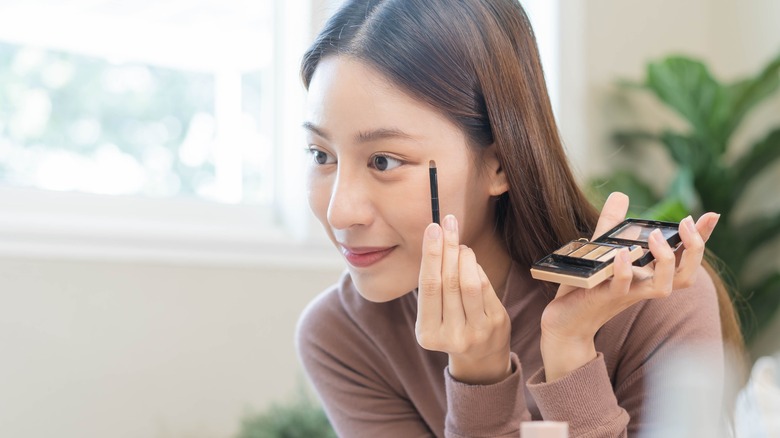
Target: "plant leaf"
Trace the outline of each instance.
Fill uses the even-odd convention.
[[[680,134],[666,130],[659,136],[662,143],[666,148],[672,159],[680,166],[690,168],[694,173],[698,173],[711,159],[714,152],[703,145],[699,139],[689,136]]]
[[[594,178],[588,181],[587,188],[588,196],[592,203],[600,208],[610,193],[617,191],[624,193],[630,198],[630,205],[628,215],[636,217],[641,215],[650,207],[658,202],[658,198],[653,192],[649,186],[638,178],[636,174],[628,171],[620,171],[606,177]]]
[[[336,435],[324,411],[320,406],[309,400],[297,399],[289,402],[273,404],[263,412],[246,414],[241,421],[241,426],[237,438],[275,438],[279,437],[294,438],[335,438]]]
[[[774,238],[780,236],[780,212],[772,216],[764,216],[750,221],[740,226],[741,231],[746,247],[754,251],[765,244],[772,242]]]
[[[752,78],[738,81],[728,86],[729,93],[732,95],[733,106],[731,112],[731,117],[729,123],[731,133],[735,130],[741,122],[745,115],[749,112],[759,103],[774,93],[780,86],[780,54],[775,59],[771,61],[758,75]]]
[[[612,138],[613,142],[620,146],[634,147],[645,142],[656,142],[660,141],[660,137],[656,134],[640,130],[633,130],[631,131],[619,131],[613,134]]]
[[[757,143],[747,152],[742,155],[733,166],[734,184],[732,187],[732,195],[734,199],[739,199],[743,192],[749,184],[762,171],[780,157],[780,126],[771,132],[762,140]]]
[[[700,201],[694,186],[694,177],[693,173],[689,167],[683,166],[678,169],[678,172],[667,193],[666,198],[679,200],[679,201],[687,212],[693,212],[700,208]],[[684,216],[679,218],[681,220]]]
[[[720,135],[731,108],[729,93],[713,77],[705,65],[701,62],[681,56],[671,56],[657,63],[650,63],[647,70],[647,85],[656,95],[663,102],[675,110],[689,122],[694,130],[695,135],[718,151],[722,152],[729,137]]]
[[[681,199],[677,197],[670,196],[664,199],[643,213],[642,217],[650,219],[666,221],[673,221],[678,222],[690,214],[690,212],[686,207]]]

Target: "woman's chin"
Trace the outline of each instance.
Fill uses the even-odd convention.
[[[412,291],[417,287],[416,283],[407,287],[403,287],[403,282],[399,282],[397,278],[390,278],[386,279],[378,278],[367,278],[366,274],[357,273],[350,269],[351,277],[356,288],[362,297],[369,301],[377,303],[382,303],[394,300],[403,296]]]

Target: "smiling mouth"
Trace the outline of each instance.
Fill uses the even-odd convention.
[[[393,251],[397,247],[371,248],[351,248],[343,246],[341,247],[342,253],[349,264],[355,267],[360,268],[368,267],[377,263],[383,259]]]

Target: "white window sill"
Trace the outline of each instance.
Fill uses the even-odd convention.
[[[222,205],[193,200],[165,200],[53,192],[32,189],[0,188],[0,257],[94,261],[145,262],[170,264],[250,266],[336,268],[343,266],[343,262],[331,244],[319,234],[300,239],[274,222],[272,209],[240,205]]]

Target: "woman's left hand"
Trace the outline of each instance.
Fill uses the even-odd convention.
[[[591,289],[584,289],[563,285],[559,287],[556,296],[543,312],[541,326],[541,349],[547,382],[553,381],[584,365],[596,357],[594,338],[596,333],[605,323],[624,310],[642,300],[667,297],[676,289],[688,287],[694,283],[697,270],[701,265],[705,244],[717,223],[719,215],[712,213],[705,213],[696,224],[690,216],[680,222],[679,232],[684,248],[678,267],[675,254],[658,229],[652,232],[648,240],[650,250],[655,258],[655,262],[644,267],[634,267],[628,257],[628,250],[620,250],[614,261],[614,277]],[[593,237],[598,237],[624,220],[628,209],[628,196],[617,192],[610,195],[604,206]]]

